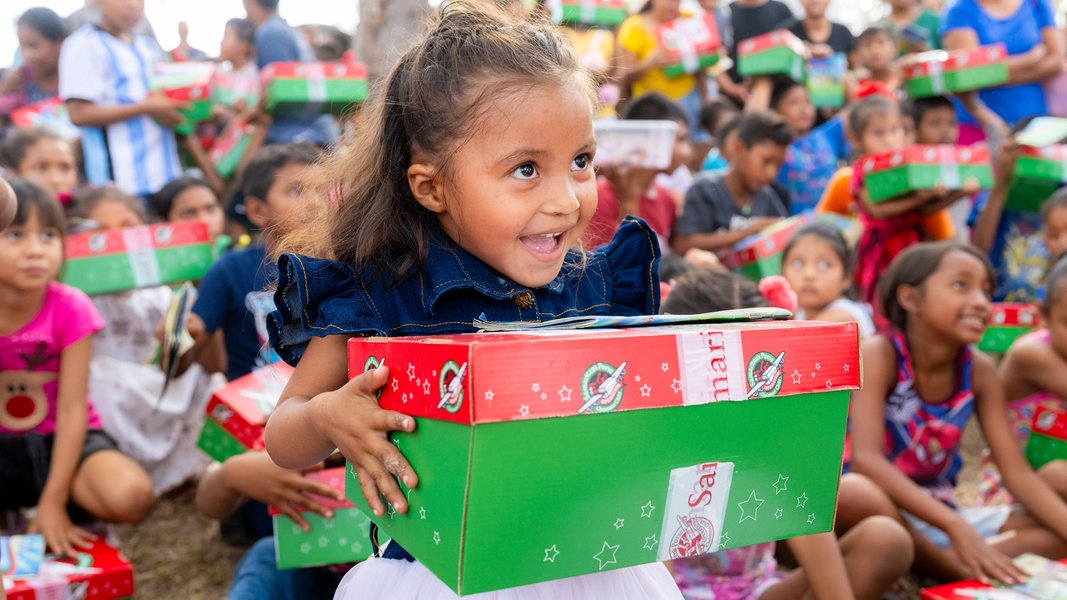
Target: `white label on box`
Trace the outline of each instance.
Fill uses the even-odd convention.
[[[153,243],[153,238],[148,226],[123,229],[122,233],[128,256],[133,278],[136,286],[141,287],[160,284],[161,277]]]
[[[740,330],[685,332],[677,336],[684,406],[729,400],[744,400],[748,393]]]
[[[723,521],[729,495],[734,465],[730,462],[710,462],[671,470],[665,505],[665,512],[660,535],[661,543],[657,556],[659,561],[707,554],[718,550]]]

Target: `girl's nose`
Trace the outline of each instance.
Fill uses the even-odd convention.
[[[543,210],[548,213],[555,215],[565,215],[578,211],[581,205],[581,195],[583,191],[580,185],[570,181],[566,181],[559,185],[553,186],[548,190],[548,196],[543,206]],[[596,194],[595,187],[592,193]]]

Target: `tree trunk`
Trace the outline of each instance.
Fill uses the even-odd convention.
[[[427,0],[359,0],[360,21],[356,38],[356,50],[358,58],[366,64],[370,81],[374,81],[386,74],[393,64],[406,49],[416,36],[422,32],[431,11]]]

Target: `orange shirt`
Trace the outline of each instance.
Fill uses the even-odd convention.
[[[851,181],[854,170],[850,166],[839,169],[832,177],[826,188],[820,201],[816,207],[816,213],[834,213],[853,218],[857,217],[851,191]],[[955,227],[951,217],[947,210],[943,209],[924,217],[922,221],[925,234],[931,240],[947,240],[955,237]]]

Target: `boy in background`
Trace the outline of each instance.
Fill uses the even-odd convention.
[[[789,215],[789,200],[771,185],[777,177],[789,146],[795,140],[795,132],[774,113],[761,111],[740,116],[735,131],[724,141],[731,165],[725,175],[703,177],[695,182],[686,194],[683,212],[675,226],[672,248],[681,255],[692,248],[714,251],[724,250]]]

